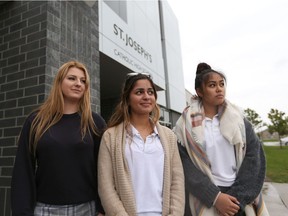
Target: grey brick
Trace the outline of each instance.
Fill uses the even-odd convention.
[[[27,97],[18,99],[18,106],[24,106],[35,105],[37,102],[37,96],[29,96],[31,97]]]
[[[22,45],[20,51],[21,53],[26,52],[40,48],[39,47],[40,41],[36,40],[38,41],[34,41],[30,43]]]
[[[30,26],[26,28],[21,29],[21,35],[22,37],[33,33],[41,31],[40,30],[40,24],[39,23],[32,26]]]
[[[55,1],[54,2],[50,1],[48,3],[47,10],[52,14],[57,17],[60,17],[60,3]]]
[[[1,76],[0,79],[0,84],[2,84],[6,82],[6,76]]]
[[[38,79],[35,75],[34,77],[24,79],[24,80],[19,81],[19,88],[25,88],[33,86],[38,85]]]
[[[4,216],[4,213],[5,205],[4,205],[6,201],[5,202],[6,194],[6,189],[2,188],[0,188],[0,195],[1,193],[0,200],[0,215],[2,216],[2,215]]]
[[[12,49],[8,49],[8,50],[3,52],[3,58],[8,58],[12,56],[18,55],[19,53],[20,48],[18,47],[16,47]]]
[[[11,128],[4,128],[4,136],[7,137],[14,136],[18,136],[21,130],[21,127],[15,127]],[[0,162],[1,165],[1,161]],[[1,182],[0,184],[1,186]],[[1,160],[1,157],[0,159]]]
[[[25,90],[25,96],[28,96],[38,94],[43,94],[45,91],[45,85],[41,84],[43,85],[38,85],[33,87],[27,88]]]
[[[42,47],[44,48],[42,48],[35,50],[32,51],[27,53],[27,60],[28,60],[40,57],[41,56],[45,56],[46,54],[46,48]]]
[[[25,61],[25,54],[19,54],[19,55],[12,57],[8,59],[8,65],[14,64]]]
[[[13,41],[10,41],[9,44],[9,48],[11,48],[22,45],[22,44],[26,44],[26,37],[22,37],[22,38],[17,39]]]
[[[34,9],[32,8],[40,7],[47,4],[44,0],[43,2],[41,1],[33,1],[29,2],[29,10]]]
[[[5,93],[0,93],[0,101],[4,101],[5,99]],[[1,114],[0,117],[1,119]]]
[[[0,89],[1,89],[1,92],[10,91],[15,89],[19,86],[18,85],[16,81],[15,82],[11,82],[7,84],[3,84]]]
[[[11,33],[4,36],[4,42],[8,42],[13,40],[21,38],[20,37],[20,31],[16,31],[16,32]]]
[[[11,192],[10,185],[7,189],[6,187],[6,200],[5,205],[6,203],[5,210],[5,215],[3,216],[11,216],[11,210],[10,212],[11,206]],[[11,177],[9,181],[10,183],[11,186]]]
[[[7,100],[21,97],[23,97],[24,92],[23,89],[18,89],[16,90],[10,91],[6,93],[6,99],[9,99]]]
[[[32,68],[26,71],[26,77],[31,77],[36,75],[40,75],[45,73],[45,66],[40,66],[38,67]]]
[[[3,187],[10,187],[11,183],[11,177],[0,177],[0,185]],[[13,165],[12,163],[11,167]]]
[[[24,107],[24,114],[27,115],[34,111],[35,109],[39,107],[38,103],[37,105],[28,106]]]
[[[19,70],[19,65],[11,65],[13,66],[9,66],[2,69],[2,74],[5,75],[12,73],[18,72]]]
[[[17,80],[23,79],[24,77],[24,72],[20,71],[21,72],[14,73],[7,75],[7,82],[11,82]]]
[[[0,122],[1,127],[11,127],[16,125],[16,119],[14,118],[10,118],[6,119],[1,119]]]
[[[46,39],[41,39],[40,42],[40,47],[45,47],[50,45],[46,45],[48,44],[47,40],[49,39],[44,38]],[[59,46],[59,45],[58,44],[58,46]]]
[[[46,30],[47,28],[47,21],[42,21],[44,22],[41,22],[40,30]]]
[[[35,59],[34,59],[21,63],[20,66],[20,70],[22,70],[35,67],[39,66],[39,58]]]
[[[22,5],[18,7],[14,8],[16,9],[11,10],[10,15],[11,13],[11,17],[12,16],[23,13],[28,10],[28,6],[29,5],[26,4]]]
[[[10,14],[8,10],[7,12],[3,10],[3,13],[0,13],[0,20],[4,20],[9,18],[10,16]],[[3,5],[0,6],[3,7]]]
[[[0,158],[0,162],[1,166],[13,166],[14,160],[14,158],[12,157],[2,157],[4,158]],[[0,184],[1,186],[1,182]]]
[[[16,125],[18,126],[21,126],[22,127],[26,119],[26,116],[22,117],[17,117],[16,123],[17,121]]]
[[[3,36],[9,33],[9,27],[5,27],[5,28],[0,29],[0,35]]]
[[[22,21],[13,25],[10,26],[10,32],[13,32],[23,28],[27,27],[27,21],[25,20],[23,21]]]
[[[35,16],[40,14],[41,10],[40,11],[40,7],[35,8],[31,9],[28,11],[23,13],[22,15],[22,19],[27,19]]]
[[[42,22],[46,20],[47,16],[47,14],[45,13],[41,14],[35,16],[28,19],[28,23],[29,27],[30,25],[34,25],[34,24]]]
[[[3,109],[15,108],[16,107],[16,103],[17,101],[16,100],[12,100],[8,101],[7,100],[3,102],[0,102],[0,107]]]
[[[3,51],[7,49],[8,49],[8,42],[0,44],[0,50]]]
[[[46,30],[41,30],[43,31],[36,32],[32,34],[28,35],[27,42],[29,43],[33,41],[41,39],[46,37]]]
[[[40,65],[39,63],[40,66],[45,65],[47,61],[46,60],[46,56],[44,57],[40,57]]]
[[[6,59],[1,59],[0,62],[0,68],[6,67],[8,62],[8,60]]]
[[[13,167],[2,167],[2,176],[5,177],[6,175],[6,177],[10,176],[11,178],[12,175]],[[10,156],[15,156],[16,152],[17,151],[12,151]]]
[[[21,116],[23,115],[23,108],[15,108],[11,109],[6,109],[4,112],[5,118],[7,118]]]
[[[46,75],[42,75],[38,77],[38,83],[41,84],[45,84],[46,82]]]
[[[17,23],[21,21],[21,15],[18,15],[14,16],[10,18],[5,20],[5,26],[9,26],[13,24]]]

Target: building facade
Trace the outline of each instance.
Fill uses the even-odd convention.
[[[113,111],[114,105],[118,102],[121,86],[128,72],[143,72],[151,74],[157,86],[159,98],[158,102],[161,108],[161,122],[165,125],[172,127],[185,106],[185,93],[178,25],[177,20],[167,2],[158,0],[150,1],[135,1],[129,0],[110,1],[106,0],[96,1],[28,1],[0,1],[0,215],[6,216],[11,215],[10,204],[10,183],[17,146],[17,139],[24,121],[29,113],[43,102],[49,93],[52,82],[58,68],[65,62],[71,60],[77,60],[85,64],[88,69],[91,79],[92,110],[100,114],[107,120]]]

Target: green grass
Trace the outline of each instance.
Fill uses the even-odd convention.
[[[266,173],[267,178],[273,182],[284,183],[288,183],[288,146],[284,146],[281,148],[278,146],[264,146],[264,150],[266,155],[267,168]]]

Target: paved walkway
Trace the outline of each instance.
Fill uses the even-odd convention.
[[[265,202],[270,215],[271,216],[288,216],[288,184],[284,183],[265,182],[262,191]]]

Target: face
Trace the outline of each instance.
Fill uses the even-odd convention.
[[[134,88],[131,91],[129,97],[129,104],[132,116],[133,115],[149,115],[152,111],[156,104],[156,101],[154,91],[151,84],[148,80],[144,79],[136,81]]]
[[[69,69],[67,74],[65,78],[63,80],[61,86],[62,91],[64,99],[64,102],[69,102],[67,101],[74,102],[79,102],[79,101],[83,96],[86,88],[85,83],[86,83],[86,79],[85,75],[83,71],[75,67],[73,67]]]
[[[220,74],[215,73],[211,73],[207,82],[202,84],[202,89],[197,89],[197,93],[202,99],[203,105],[213,106],[217,106],[222,104],[224,102],[225,98],[226,90],[226,86],[224,78],[219,75]]]

